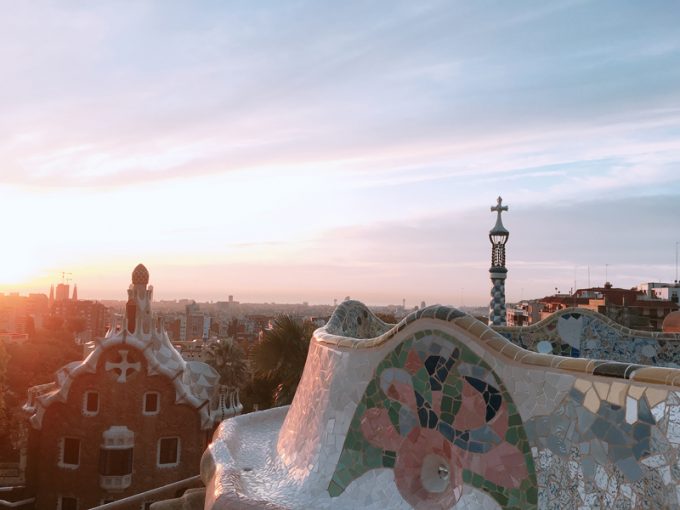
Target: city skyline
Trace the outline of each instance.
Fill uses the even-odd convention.
[[[508,302],[589,286],[603,285],[606,275],[614,285],[628,288],[645,281],[671,281],[676,277],[677,219],[680,215],[680,37],[674,24],[680,9],[673,1],[643,6],[606,2],[565,1],[550,3],[377,2],[317,3],[206,3],[202,9],[173,2],[65,5],[51,2],[15,6],[0,22],[4,76],[0,130],[0,212],[5,220],[0,292],[47,292],[63,270],[71,273],[81,299],[123,299],[130,269],[142,261],[149,269],[156,299],[222,300],[330,303],[347,295],[371,304],[430,303],[481,305],[488,304],[490,244],[487,235],[496,217],[488,210],[500,194],[511,209],[502,218],[509,231],[506,292]]]

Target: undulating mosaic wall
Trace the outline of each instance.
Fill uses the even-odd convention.
[[[638,331],[627,328],[598,313],[584,309],[572,308],[559,311],[534,325],[519,327],[494,327],[495,330],[517,345],[533,351],[575,357],[611,360],[677,368],[680,367],[680,335],[668,333]]]
[[[521,418],[504,385],[489,366],[468,348],[446,333],[436,330],[425,330],[399,344],[380,364],[354,414],[337,467],[329,486],[330,496],[341,494],[347,485],[370,469],[393,468],[396,485],[403,498],[415,507],[452,507],[461,497],[464,483],[486,492],[504,508],[525,508],[536,503],[536,482],[533,461]],[[433,476],[421,476],[424,469]],[[436,469],[427,470],[429,463]]]
[[[603,508],[680,508],[680,370],[541,354],[520,348],[474,318],[448,307],[430,307],[412,314],[393,328],[379,321],[359,302],[345,302],[336,310],[328,325],[315,332],[301,383],[291,408],[233,418],[219,428],[202,469],[209,496],[205,509],[248,508],[248,501],[275,503],[277,508],[460,509]]]

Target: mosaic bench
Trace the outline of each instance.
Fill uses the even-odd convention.
[[[528,326],[513,327],[505,326],[494,326],[493,329],[515,344],[533,351],[567,356],[628,362],[676,368],[680,367],[680,334],[634,330],[619,324],[606,316],[590,310],[578,308],[567,308],[554,313],[539,322]]]
[[[411,314],[394,327],[383,323],[358,301],[346,301],[337,308],[327,325],[314,333],[303,376],[292,405],[233,418],[220,425],[200,467],[206,487],[205,509],[407,509],[649,508],[679,508],[680,456],[680,370],[543,354],[524,350],[475,319],[453,308],[433,306]]]

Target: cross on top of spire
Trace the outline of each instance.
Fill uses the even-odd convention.
[[[502,198],[500,195],[497,199],[497,205],[490,208],[491,212],[497,212],[497,218],[496,223],[494,227],[490,233],[491,235],[496,234],[506,234],[508,233],[507,229],[503,226],[501,216],[502,211],[508,211],[509,209],[507,205],[502,205]]]
[[[492,212],[497,211],[500,218],[500,216],[501,212],[506,211],[508,211],[508,206],[503,206],[502,203],[502,198],[500,195],[497,199],[497,204],[496,206],[492,206],[491,209]]]

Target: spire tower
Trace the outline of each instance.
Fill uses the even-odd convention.
[[[130,333],[149,334],[152,328],[152,321],[150,304],[152,300],[153,290],[153,286],[148,286],[149,278],[149,273],[146,267],[142,264],[138,264],[134,269],[132,273],[132,282],[128,289],[128,301],[126,305],[126,316],[127,328]]]
[[[500,195],[497,200],[497,205],[490,208],[492,212],[497,212],[497,218],[496,223],[489,233],[489,238],[492,245],[492,249],[491,266],[489,270],[492,285],[491,290],[491,299],[489,309],[489,325],[506,325],[505,284],[505,280],[507,276],[507,269],[505,266],[505,246],[509,236],[509,232],[503,225],[501,215],[503,211],[508,211],[508,206],[503,206]]]

